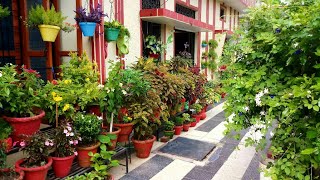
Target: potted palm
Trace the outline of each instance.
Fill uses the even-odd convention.
[[[103,13],[103,9],[101,4],[98,4],[96,8],[95,9],[92,5],[90,8],[90,12],[87,12],[87,9],[82,7],[81,7],[75,11],[76,15],[75,19],[76,21],[79,25],[81,29],[84,36],[88,36],[90,37],[94,36],[96,25],[101,23],[103,17],[107,16],[107,15]]]
[[[78,162],[79,166],[84,167],[89,167],[91,164],[90,160],[90,156],[88,154],[89,152],[96,153],[100,144],[98,140],[98,136],[100,135],[102,123],[102,119],[99,119],[96,115],[77,112],[79,113],[76,113],[73,119],[74,123],[74,127],[75,129],[79,134],[82,138],[77,147],[78,157]]]
[[[11,137],[9,137],[12,132],[12,128],[9,123],[0,118],[0,130],[1,128],[0,137],[0,147],[2,147],[6,149],[6,152],[9,152],[11,150],[13,142]]]
[[[182,131],[183,127],[184,119],[181,117],[176,117],[175,119],[175,123],[174,130],[175,130],[174,134],[176,135],[180,135]]]
[[[35,28],[39,28],[43,41],[54,42],[60,30],[60,29],[66,32],[70,32],[74,30],[74,27],[67,23],[63,23],[63,21],[67,18],[63,16],[62,16],[61,12],[56,12],[55,7],[52,5],[50,9],[46,10],[44,8],[42,5],[37,5],[36,7],[32,7],[28,13],[28,18],[25,24],[29,27]]]
[[[165,136],[170,138],[171,140],[174,134],[174,123],[171,121],[166,121],[164,124],[164,134]]]
[[[49,157],[50,151],[54,145],[52,140],[48,138],[47,134],[41,133],[37,133],[31,136],[28,136],[27,140],[20,142],[20,146],[22,146],[23,151],[27,153],[28,154],[27,158],[25,158],[18,160],[15,164],[15,169],[24,171],[25,175],[24,180],[45,179],[46,179],[47,173],[50,168],[52,164],[52,159],[53,158]]]
[[[55,150],[53,153],[53,163],[52,165],[55,176],[59,178],[62,178],[68,175],[69,173],[74,159],[77,154],[76,150],[76,146],[82,139],[76,132],[71,123],[69,122],[62,122],[55,130],[54,137],[52,137],[54,144]]]
[[[3,108],[3,119],[9,123],[13,129],[12,136],[14,141],[18,141],[22,139],[21,135],[31,135],[39,130],[41,121],[45,115],[44,111],[40,109],[41,105],[42,94],[41,90],[43,82],[39,77],[40,77],[39,73],[31,69],[25,69],[23,66],[21,69],[21,73],[16,73],[16,66],[8,64],[0,68],[0,89],[2,89],[4,93],[0,93],[0,103]]]
[[[104,22],[105,36],[105,38],[108,42],[115,41],[117,40],[120,30],[122,26],[118,21],[114,20],[110,22]]]
[[[192,119],[191,119],[189,114],[185,113],[183,113],[182,116],[184,120],[183,127],[183,131],[188,131],[191,125]]]

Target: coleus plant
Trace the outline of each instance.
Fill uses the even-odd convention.
[[[83,22],[94,22],[100,24],[103,17],[107,16],[108,15],[103,13],[103,9],[101,4],[98,4],[96,8],[95,9],[92,5],[90,8],[90,12],[88,12],[86,8],[81,7],[74,11],[77,15],[75,18],[75,20],[78,22],[76,23]]]

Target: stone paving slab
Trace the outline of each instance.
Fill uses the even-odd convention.
[[[199,161],[201,161],[215,148],[215,144],[201,141],[182,137],[179,137],[170,142],[159,150],[160,152],[179,156],[192,159]]]

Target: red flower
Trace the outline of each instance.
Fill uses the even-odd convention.
[[[24,69],[24,71],[30,74],[35,74],[37,78],[38,76],[38,78],[42,76],[35,70],[31,69]]]
[[[52,83],[54,85],[58,85],[58,81],[57,80],[53,80]]]
[[[219,71],[223,72],[224,71],[228,68],[227,67],[226,65],[223,65],[219,67]]]

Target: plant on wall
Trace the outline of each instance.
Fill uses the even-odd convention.
[[[218,44],[214,39],[210,39],[208,43],[209,47],[209,52],[204,54],[203,54],[202,58],[205,59],[207,58],[207,61],[203,61],[201,62],[202,68],[207,68],[211,71],[214,72],[217,68],[217,62],[216,64],[217,55],[215,51],[215,48],[217,48]]]
[[[164,43],[155,36],[153,35],[149,35],[145,38],[146,48],[150,50],[149,51],[150,57],[152,57],[156,59],[158,59],[160,54],[164,53],[166,51],[167,47],[167,45],[173,42],[173,34],[170,34],[167,39],[166,42],[167,43]]]
[[[10,14],[9,8],[7,7],[3,7],[0,3],[0,20],[5,17],[9,16]]]
[[[227,132],[251,128],[252,132],[258,131],[262,133],[262,139],[246,138],[247,145],[257,144],[260,149],[264,148],[266,144],[266,135],[269,129],[273,128],[273,135],[270,150],[275,159],[268,167],[267,174],[273,179],[317,179],[319,175],[319,166],[320,162],[319,153],[320,147],[319,143],[320,127],[319,121],[320,77],[319,69],[320,43],[320,35],[318,31],[320,27],[320,2],[316,0],[298,1],[289,1],[284,5],[267,3],[259,7],[250,9],[243,19],[245,25],[234,38],[230,48],[232,53],[226,53],[225,63],[228,68],[223,72],[229,75],[223,82],[228,94],[228,98],[225,105],[227,115],[234,115],[227,125]]]

